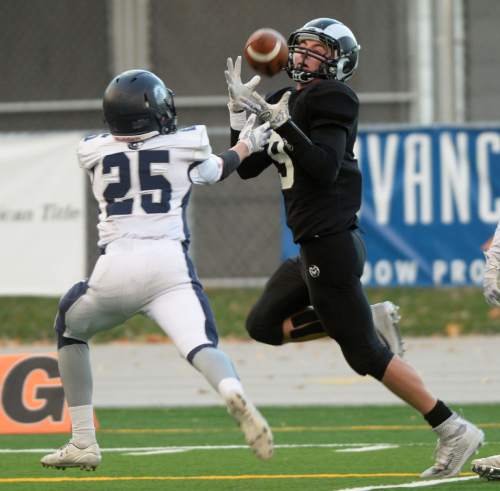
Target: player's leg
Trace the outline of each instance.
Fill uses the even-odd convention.
[[[278,345],[290,342],[302,342],[322,338],[328,336],[316,312],[310,304],[309,295],[300,258],[296,257],[284,261],[268,281],[260,297],[248,315],[246,327],[251,337],[260,342],[273,345]],[[397,306],[388,301],[371,305],[376,332],[380,339],[393,351],[400,355],[404,353],[403,344],[398,325],[400,318]]]
[[[307,287],[302,276],[300,258],[291,258],[282,263],[268,281],[261,295],[247,317],[246,328],[250,336],[257,341],[272,345],[279,345],[292,340],[305,340],[325,336],[324,329],[316,315],[308,306],[310,302]]]
[[[370,375],[379,380],[394,393],[421,413],[440,437],[440,447],[436,464],[430,469],[423,473],[423,477],[447,477],[457,474],[465,462],[483,441],[483,435],[481,431],[455,414],[442,402],[436,399],[427,389],[416,371],[389,350],[376,335],[369,306],[360,282],[364,260],[364,251],[361,239],[357,233],[344,233],[308,243],[301,248],[304,264],[308,267],[309,274],[307,280],[312,301],[327,331],[338,342],[347,361],[356,372],[362,375]]]
[[[55,328],[58,340],[58,366],[72,424],[72,436],[68,443],[55,452],[44,456],[41,460],[42,466],[59,468],[76,467],[86,470],[95,470],[101,461],[100,451],[96,439],[92,404],[93,384],[88,341],[94,332],[112,327],[124,320],[123,314],[113,312],[113,308],[108,308],[100,302],[97,290],[103,290],[106,285],[101,282],[98,289],[96,282],[100,277],[103,261],[101,257],[88,283],[84,281],[76,284],[61,298],[55,322]]]
[[[399,307],[389,301],[385,301],[370,306],[376,334],[385,346],[400,357],[404,355],[404,343],[399,328],[399,322],[401,318],[399,311]],[[315,310],[312,306],[308,306],[303,310],[292,315],[285,320],[282,325],[283,335],[283,344],[289,342],[302,342],[322,338],[328,336]]]
[[[56,316],[55,327],[58,339],[58,365],[66,400],[68,404],[72,427],[72,436],[69,442],[54,453],[43,456],[41,462],[43,466],[60,468],[73,467],[79,467],[85,470],[94,470],[102,460],[96,438],[93,416],[92,395],[93,385],[88,345],[86,341],[68,336],[66,331],[68,310],[79,302],[87,292],[88,286],[87,282],[80,282],[72,287],[65,296],[61,299],[58,312]]]
[[[225,403],[229,413],[239,425],[245,437],[247,443],[252,449],[256,456],[264,460],[270,459],[273,454],[273,438],[271,430],[267,422],[246,394],[230,358],[219,348],[205,347],[192,356],[192,365],[202,373],[213,388],[218,392]]]
[[[160,326],[172,340],[180,352],[206,379],[219,394],[226,404],[228,411],[239,424],[247,442],[257,456],[262,459],[270,459],[273,452],[272,433],[267,422],[246,394],[232,362],[226,354],[217,348],[218,338],[212,311],[205,294],[197,280],[190,284],[185,284],[169,291],[148,304],[144,312]]]

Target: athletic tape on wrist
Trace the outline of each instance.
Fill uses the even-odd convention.
[[[245,111],[237,112],[231,112],[230,110],[230,124],[231,128],[237,131],[241,131],[245,125],[247,119],[246,117],[246,113]]]

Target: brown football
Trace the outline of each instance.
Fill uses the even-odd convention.
[[[280,72],[286,66],[288,59],[288,47],[285,38],[276,30],[269,28],[261,28],[254,32],[248,39],[245,45],[244,52],[244,56],[251,67],[258,72],[268,76],[272,76]]]

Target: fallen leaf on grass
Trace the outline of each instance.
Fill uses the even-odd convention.
[[[460,335],[462,331],[462,326],[461,324],[453,323],[448,323],[445,327],[445,331],[447,336],[452,337],[456,337]]]

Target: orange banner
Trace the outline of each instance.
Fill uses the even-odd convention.
[[[0,413],[0,434],[62,433],[71,431],[71,423],[68,408],[64,398],[64,392],[62,387],[55,353],[46,353],[44,354],[24,354],[0,355],[0,386],[1,390]]]

